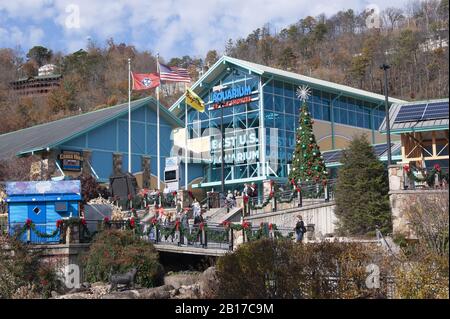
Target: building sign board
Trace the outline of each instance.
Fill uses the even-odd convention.
[[[218,109],[220,106],[227,107],[247,103],[251,102],[252,98],[251,99],[252,91],[250,86],[238,86],[233,88],[229,88],[216,92],[212,93],[211,100],[213,105],[213,109]]]
[[[81,171],[81,162],[83,161],[83,157],[80,151],[67,151],[63,150],[59,155],[59,159],[63,170],[72,171]]]

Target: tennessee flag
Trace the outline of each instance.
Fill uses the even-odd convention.
[[[132,72],[133,85],[132,90],[144,90],[154,88],[160,85],[160,79],[158,75],[150,73],[151,74],[140,74],[134,73]]]
[[[203,100],[194,92],[189,88],[187,88],[185,95],[186,99],[186,103],[193,108],[200,112],[204,112],[205,110],[205,105]]]

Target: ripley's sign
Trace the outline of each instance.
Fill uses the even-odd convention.
[[[231,88],[218,92],[214,92],[211,99],[213,104],[213,108],[216,109],[220,106],[226,107],[236,105],[247,103],[251,101],[251,97],[252,91],[250,86],[240,86]]]

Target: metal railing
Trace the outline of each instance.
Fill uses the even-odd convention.
[[[289,186],[289,190],[283,190],[275,192],[274,198],[268,202],[267,197],[261,195],[248,198],[249,203],[246,209],[247,213],[251,215],[261,213],[264,211],[264,207],[260,207],[265,204],[272,204],[272,211],[280,211],[319,204],[334,200],[336,180],[333,179],[328,181],[327,185],[308,183],[302,183],[298,185],[300,192],[294,192]],[[284,208],[279,210],[279,204],[283,204]],[[279,187],[282,189],[283,185]]]
[[[165,225],[159,225],[156,227],[153,225],[140,225],[140,229],[139,232],[142,239],[147,240],[155,244],[175,245],[177,246],[205,248],[213,249],[232,250],[233,244],[233,239],[230,230],[219,224],[200,224],[181,225],[177,228],[175,223],[169,223]]]
[[[403,169],[404,190],[427,190],[444,189],[444,190],[449,188],[449,167],[441,167],[439,174],[435,174],[435,168],[420,169],[414,168],[410,168],[412,176],[410,176],[405,169]],[[421,181],[417,180],[421,178]]]

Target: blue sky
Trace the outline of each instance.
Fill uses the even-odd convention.
[[[87,39],[91,39],[102,47],[110,36],[116,41],[134,45],[139,49],[158,52],[167,59],[176,56],[189,55],[203,58],[209,49],[217,49],[221,54],[227,40],[245,36],[268,21],[278,30],[309,15],[315,16],[324,12],[328,17],[340,10],[351,8],[358,12],[370,5],[377,5],[381,10],[390,6],[403,7],[407,0],[336,0],[332,1],[316,0],[214,0],[207,1],[183,0],[119,0],[113,1],[95,0],[0,0],[0,47],[20,47],[25,52],[34,45],[42,45],[67,54],[86,47]]]

